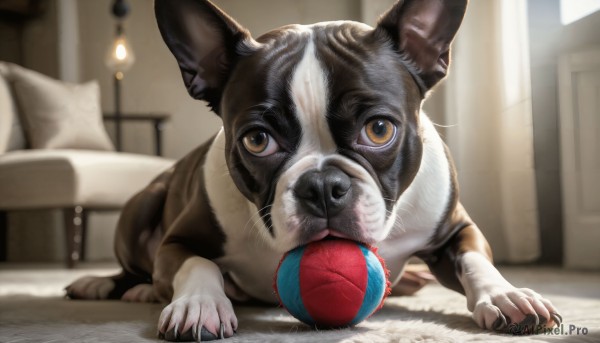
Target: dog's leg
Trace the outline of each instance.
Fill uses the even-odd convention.
[[[162,312],[158,326],[159,335],[171,341],[198,339],[207,340],[232,336],[237,328],[237,319],[234,313],[232,304],[225,294],[223,276],[218,266],[210,260],[221,256],[225,237],[212,216],[212,212],[204,195],[204,191],[201,189],[194,193],[195,197],[170,226],[157,254],[154,266],[153,281],[155,293],[161,301],[170,302]]]
[[[92,300],[115,299],[121,299],[122,295],[128,290],[133,287],[142,284],[147,284],[147,280],[123,271],[116,275],[107,277],[87,276],[78,279],[65,288],[66,296],[71,299]],[[154,298],[146,300],[150,302],[154,301]]]
[[[525,288],[516,288],[505,279],[492,264],[491,250],[482,233],[474,224],[470,224],[459,231],[439,252],[436,259],[431,259],[427,261],[432,272],[443,285],[466,295],[468,309],[473,312],[473,318],[480,327],[498,331],[509,331],[513,333],[533,333],[538,324],[550,327],[554,325],[560,325],[562,319],[551,302],[532,290]]]
[[[402,296],[413,295],[429,283],[434,282],[435,278],[426,266],[421,264],[408,264],[404,269],[401,278],[397,284],[392,287],[392,296]]]
[[[65,288],[67,297],[74,299],[121,299],[136,302],[153,302],[157,300],[152,291],[151,283],[152,261],[162,237],[161,229],[159,225],[167,191],[167,185],[172,172],[168,171],[159,176],[149,185],[129,200],[122,211],[115,236],[115,253],[123,269],[121,273],[108,277],[85,276],[75,281]]]

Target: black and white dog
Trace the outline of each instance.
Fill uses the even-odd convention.
[[[168,301],[157,327],[167,340],[231,337],[238,325],[231,301],[256,300],[276,304],[272,285],[273,275],[282,255],[293,248],[331,235],[378,246],[391,272],[391,281],[397,283],[410,256],[420,256],[443,285],[466,295],[468,307],[479,327],[503,331],[511,324],[559,324],[561,319],[550,302],[532,290],[514,287],[501,276],[492,263],[488,243],[459,202],[455,171],[448,151],[428,117],[420,110],[427,93],[447,74],[451,43],[466,11],[467,0],[400,0],[383,16],[375,29],[357,22],[343,21],[281,27],[255,39],[230,17],[208,0],[156,0],[155,11],[161,34],[178,63],[190,96],[207,102],[223,122],[223,128],[212,139],[189,154],[130,200],[121,215],[114,246],[124,272],[112,277],[85,277],[67,287],[69,297],[91,299],[119,298],[131,301]]]

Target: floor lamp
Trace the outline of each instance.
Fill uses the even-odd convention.
[[[112,5],[111,10],[111,14],[116,18],[116,25],[115,36],[112,42],[105,61],[106,65],[113,74],[114,88],[115,134],[115,143],[117,151],[122,151],[122,145],[121,118],[122,114],[121,101],[121,83],[125,72],[131,67],[135,60],[133,51],[125,35],[123,23],[130,11],[129,6],[125,0],[115,0]]]

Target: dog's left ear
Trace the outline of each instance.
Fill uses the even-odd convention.
[[[252,38],[249,32],[210,1],[206,0],[155,0],[155,14],[160,32],[166,44],[175,57],[180,68],[185,85],[189,93],[193,98],[206,101],[216,114],[220,115],[219,106],[223,90],[230,74],[241,55],[250,53],[257,44]]]
[[[378,33],[383,32],[391,38],[401,57],[417,81],[423,93],[425,93],[446,76],[450,60],[450,46],[465,14],[468,0],[400,0],[387,12],[381,18],[376,29]]]

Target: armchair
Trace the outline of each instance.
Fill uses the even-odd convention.
[[[74,85],[66,84],[12,64],[0,62],[0,260],[6,257],[6,236],[8,229],[7,212],[36,209],[57,209],[63,212],[65,228],[67,266],[72,267],[81,259],[85,238],[87,214],[91,211],[113,211],[121,209],[128,199],[141,189],[160,173],[172,166],[173,161],[161,157],[115,152],[102,123],[102,115],[99,109],[99,93],[97,84]]]

